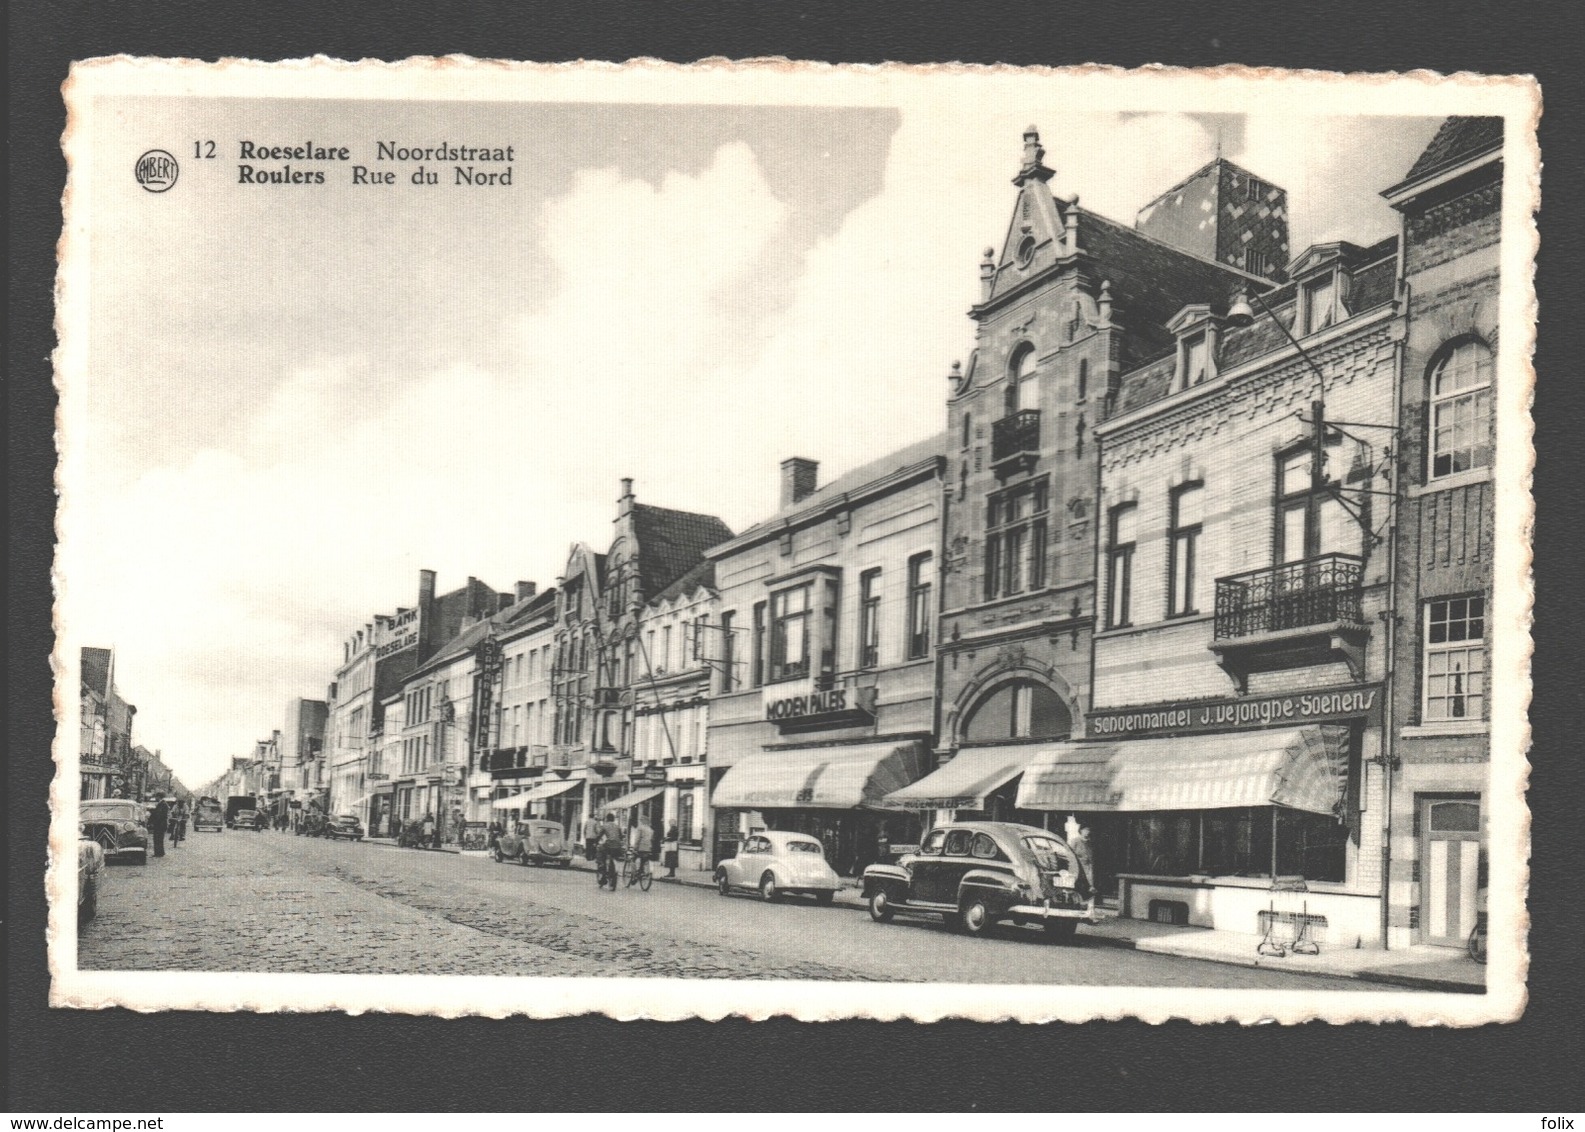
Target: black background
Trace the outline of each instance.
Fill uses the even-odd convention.
[[[251,1110],[880,1109],[1580,1111],[1584,1059],[1581,789],[1581,703],[1579,517],[1581,391],[1578,54],[1585,32],[1578,4],[1499,3],[1270,5],[1214,3],[1001,5],[568,3],[459,2],[430,7],[371,3],[222,4],[212,0],[23,0],[10,4],[10,221],[8,681],[8,1103],[13,1113]],[[51,762],[50,567],[53,512],[52,286],[65,168],[58,144],[65,117],[59,90],[70,60],[117,53],[213,58],[384,57],[450,54],[538,60],[780,56],[831,61],[1246,64],[1348,71],[1429,70],[1537,74],[1545,96],[1536,402],[1536,578],[1531,1005],[1518,1025],[1462,1030],[1378,1026],[1273,1028],[1105,1023],[1070,1026],[749,1023],[619,1024],[602,1019],[552,1021],[48,1011],[42,884]]]

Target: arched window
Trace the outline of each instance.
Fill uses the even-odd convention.
[[[1492,459],[1491,426],[1491,385],[1493,369],[1491,351],[1484,342],[1471,338],[1455,343],[1441,353],[1430,369],[1427,449],[1429,478],[1433,479],[1488,466]]]
[[[1009,380],[1005,395],[1005,407],[1008,414],[1022,410],[1036,408],[1038,401],[1038,384],[1035,380],[1037,361],[1034,347],[1028,343],[1024,343],[1014,351],[1009,366]]]
[[[1016,680],[997,686],[975,703],[964,723],[963,738],[965,742],[987,742],[1024,738],[1066,738],[1072,731],[1071,717],[1060,697],[1050,688],[1031,680]]]

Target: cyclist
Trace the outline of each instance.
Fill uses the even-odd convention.
[[[634,866],[628,880],[629,886],[638,882],[645,869],[652,848],[653,830],[644,820],[643,815],[639,814],[629,832],[629,854]]]
[[[623,844],[622,831],[616,820],[615,812],[608,812],[600,826],[597,847],[597,886],[604,886],[608,881],[614,892],[617,886],[616,862],[623,852]]]

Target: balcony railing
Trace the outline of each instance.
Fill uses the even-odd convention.
[[[1335,553],[1217,579],[1214,636],[1220,641],[1340,623],[1360,625],[1362,561],[1358,556]]]
[[[596,687],[593,692],[593,708],[598,709],[620,709],[625,689],[620,687]]]
[[[1032,455],[1038,452],[1040,444],[1040,410],[1024,409],[1012,413],[992,423],[992,460],[995,465],[1026,454]]]

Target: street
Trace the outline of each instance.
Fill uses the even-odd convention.
[[[146,865],[107,868],[96,918],[81,931],[78,963],[83,970],[145,970],[838,980],[1365,990],[1353,980],[1235,967],[1111,947],[1083,936],[1068,946],[1046,943],[1037,931],[1008,927],[983,940],[955,935],[933,919],[875,925],[863,911],[795,899],[769,906],[750,894],[723,898],[712,890],[657,881],[651,892],[597,890],[590,871],[499,865],[485,858],[261,832],[231,831],[196,835]]]

